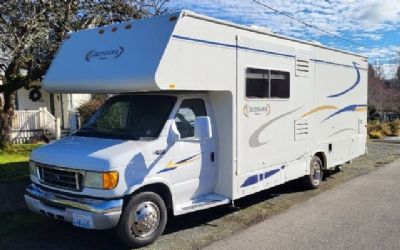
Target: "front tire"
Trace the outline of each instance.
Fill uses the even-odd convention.
[[[146,246],[154,242],[164,231],[167,221],[167,210],[163,199],[155,193],[151,192],[144,192],[133,195],[131,199],[128,202],[123,211],[116,229],[119,239],[128,246],[134,248]]]
[[[310,164],[310,174],[305,176],[304,175],[303,182],[306,188],[313,189],[317,189],[320,185],[322,181],[323,175],[323,165],[321,160],[318,156],[314,156],[311,161]]]

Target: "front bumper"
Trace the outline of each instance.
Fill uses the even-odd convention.
[[[58,194],[45,190],[37,185],[32,184],[26,188],[25,195],[25,201],[31,211],[44,214],[53,218],[69,222],[73,222],[75,216],[85,216],[86,218],[90,218],[90,223],[83,227],[91,229],[108,229],[116,226],[121,215],[123,203],[123,199],[104,200],[98,199],[93,199],[68,196],[63,194]]]

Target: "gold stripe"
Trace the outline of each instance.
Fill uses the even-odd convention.
[[[314,109],[302,115],[302,119],[303,118],[310,115],[323,110],[335,110],[339,109],[335,106],[331,105],[323,105],[325,106],[321,106]]]
[[[192,159],[182,163],[174,163],[172,160],[167,163],[166,168],[173,168],[187,165],[187,164],[197,160],[201,157],[199,156],[197,156]]]
[[[353,111],[358,112],[362,112],[367,111],[367,107],[358,107]]]

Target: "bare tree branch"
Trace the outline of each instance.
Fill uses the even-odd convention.
[[[21,87],[28,85],[30,81],[41,79],[46,72],[57,50],[68,32],[89,28],[93,26],[98,26],[161,14],[166,11],[165,4],[169,0],[117,0],[113,1],[105,0],[60,0],[56,1],[38,0],[9,0],[0,2],[0,68],[5,74],[5,84],[0,86],[0,93],[4,93],[3,111],[0,116],[0,145],[9,140],[10,124],[13,106],[13,93]],[[28,69],[28,76],[24,78],[18,74],[19,69]]]

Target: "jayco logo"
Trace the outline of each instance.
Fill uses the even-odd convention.
[[[98,50],[94,49],[90,51],[86,54],[85,59],[88,62],[90,62],[94,60],[102,60],[115,59],[119,57],[123,54],[124,50],[125,49],[121,46],[120,46],[117,48],[105,50]]]

